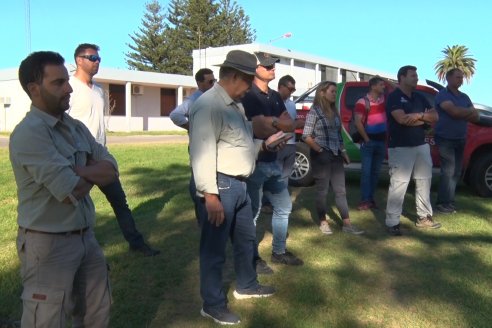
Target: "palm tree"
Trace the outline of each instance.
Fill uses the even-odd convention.
[[[468,83],[474,74],[475,72],[475,65],[476,59],[472,58],[468,53],[468,47],[461,45],[453,45],[452,47],[448,46],[440,52],[444,53],[444,58],[440,60],[436,63],[434,68],[437,76],[440,81],[444,81],[445,79],[446,72],[453,68],[458,68],[463,71],[464,77]]]

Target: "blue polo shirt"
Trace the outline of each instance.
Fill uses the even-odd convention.
[[[455,119],[449,115],[446,111],[442,109],[440,105],[445,101],[451,101],[456,106],[469,109],[473,105],[469,97],[464,93],[458,91],[458,94],[455,94],[447,88],[440,90],[436,96],[435,101],[435,106],[439,116],[439,120],[435,126],[435,135],[442,138],[458,140],[461,139],[465,139],[467,130],[467,121],[460,119]]]
[[[389,132],[389,143],[388,147],[392,148],[397,147],[413,147],[423,145],[425,142],[425,125],[415,126],[408,126],[399,124],[392,116],[392,111],[402,109],[406,114],[415,113],[421,113],[430,108],[431,106],[424,96],[416,92],[413,91],[410,98],[397,87],[393,92],[389,94],[387,99],[386,108]]]
[[[253,82],[251,89],[246,94],[241,101],[245,110],[246,117],[251,121],[253,117],[260,115],[279,117],[286,109],[284,102],[278,92],[269,88],[267,93],[262,92]],[[258,156],[258,162],[272,162],[276,160],[277,156],[276,152],[261,151]],[[256,135],[255,138],[259,138]]]

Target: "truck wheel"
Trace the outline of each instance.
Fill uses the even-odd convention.
[[[492,153],[482,153],[474,162],[469,174],[469,181],[472,188],[476,191],[479,196],[484,197],[492,197]]]
[[[290,184],[296,186],[311,186],[314,180],[312,176],[312,168],[310,158],[310,149],[308,145],[303,142],[296,142],[296,153],[295,160],[289,181]]]

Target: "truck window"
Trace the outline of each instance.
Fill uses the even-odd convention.
[[[346,89],[345,98],[345,108],[347,108],[351,110],[353,110],[357,101],[358,100],[367,94],[368,90],[368,86],[350,86],[350,87]]]

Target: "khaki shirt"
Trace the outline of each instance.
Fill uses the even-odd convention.
[[[255,167],[255,160],[257,152],[257,147],[254,142],[251,122],[247,121],[242,104],[234,101],[217,82],[213,87],[196,100],[190,111],[190,158],[197,190],[199,194],[207,193],[218,194],[217,179],[217,172],[232,176],[247,177],[252,174]]]
[[[9,149],[11,162],[17,186],[18,200],[18,224],[22,227],[45,232],[62,232],[76,230],[94,225],[95,215],[94,205],[89,195],[79,200],[77,205],[63,203],[62,201],[72,192],[79,180],[73,169],[76,166],[85,166],[89,157],[95,160],[108,160],[117,169],[116,160],[110,155],[105,147],[97,143],[87,128],[79,121],[75,120],[66,114],[60,120],[32,106],[26,116],[16,127],[10,137]]]

